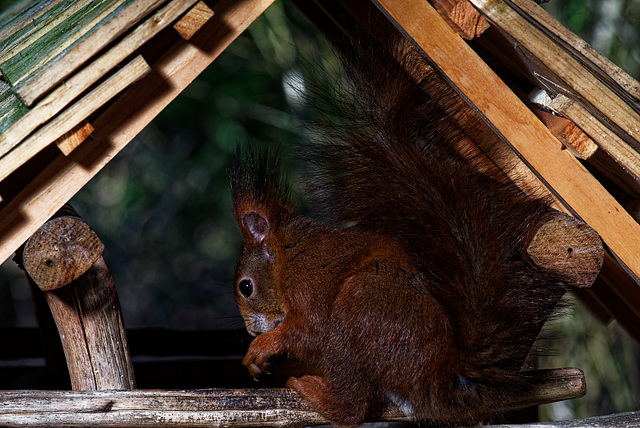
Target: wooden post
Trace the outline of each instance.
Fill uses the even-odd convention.
[[[70,207],[66,206],[36,232],[25,244],[18,257],[19,262],[44,294],[56,324],[64,350],[73,390],[126,390],[135,388],[135,380],[115,284],[101,255],[104,247],[93,231]]]

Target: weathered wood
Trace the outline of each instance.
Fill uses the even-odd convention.
[[[107,426],[113,427],[122,426],[132,427],[145,426],[203,427],[274,426],[296,426],[326,423],[325,419],[316,413],[293,391],[286,389],[247,389],[243,390],[214,389],[210,390],[168,391],[155,390],[70,392],[66,391],[12,391],[0,392],[0,424],[7,426]],[[531,381],[535,386],[533,395],[518,397],[509,407],[515,409],[541,402],[559,399],[575,398],[585,394],[584,376],[580,370],[572,369],[531,371]],[[384,410],[376,420],[398,421],[408,419],[397,407]]]
[[[554,95],[561,93],[577,99],[585,100],[584,105],[592,105],[591,114],[601,114],[601,119],[606,119],[620,128],[625,134],[623,138],[635,147],[640,148],[638,137],[640,133],[640,114],[597,76],[584,66],[579,60],[548,36],[540,29],[530,23],[514,9],[501,0],[469,0],[488,20],[491,24],[499,28],[509,37],[522,53],[522,57],[534,72],[537,67],[542,67],[544,71],[534,75],[538,78],[539,83]]]
[[[48,221],[26,241],[22,251],[22,259],[21,263],[27,273],[42,291],[48,291],[62,287],[81,276],[97,261],[104,249],[104,245],[91,228],[69,208],[65,207]]]
[[[8,76],[17,95],[29,106],[80,66],[88,59],[106,46],[130,27],[160,5],[164,0],[117,0],[109,2],[92,2],[85,8],[67,18],[52,31],[46,33],[47,37],[38,40],[33,49],[19,61],[22,65]],[[6,75],[11,64],[10,60],[2,64],[2,71]],[[76,31],[66,30],[67,25]],[[33,35],[28,40],[34,40]]]
[[[594,141],[586,134],[573,122],[563,117],[550,114],[540,110],[533,110],[538,117],[575,157],[584,160],[588,159],[594,154],[598,147]]]
[[[92,125],[88,121],[84,121],[58,139],[55,143],[58,148],[64,155],[68,155],[77,147],[90,136],[94,129]]]
[[[566,277],[568,286],[582,288],[591,286],[600,272],[604,257],[604,251],[601,240],[597,233],[585,223],[565,214],[558,213],[548,221],[541,225],[527,248],[527,253],[536,264],[540,266],[562,272]]]
[[[7,123],[8,129],[0,129],[0,157],[14,147],[38,127],[56,115],[65,107],[112,69],[123,61],[144,43],[153,37],[191,7],[198,0],[174,0],[134,29],[106,52],[75,73],[48,94],[26,113],[26,106],[20,102],[21,110],[17,113],[13,123]]]
[[[40,172],[38,176],[0,210],[0,260],[6,260],[16,249],[81,188],[201,72],[257,17],[271,4],[273,0],[262,0],[258,2],[238,2],[234,0],[220,0],[213,8],[215,15],[189,42],[180,41],[152,66],[153,72],[126,91],[92,123],[95,128],[94,139],[81,145],[67,157],[61,155]]]
[[[582,65],[595,75],[628,104],[636,106],[636,112],[640,106],[640,83],[617,66],[603,55],[598,52],[585,41],[571,32],[543,9],[530,0],[507,0],[507,3],[532,25],[540,29],[552,40],[580,61]]]
[[[115,285],[103,258],[99,257],[97,261],[81,276],[63,288],[45,292],[46,298],[57,326],[64,350],[72,386],[74,390],[126,390],[135,388],[135,380],[117,293]]]
[[[574,122],[590,136],[605,153],[626,171],[625,172],[640,186],[640,154],[631,146],[610,129],[602,124],[596,117],[590,113],[580,104],[561,94],[552,99],[545,107],[558,114],[565,116]]]
[[[489,28],[489,24],[473,6],[466,0],[430,0],[430,2],[437,11],[453,30],[464,39],[470,40],[480,35]]]
[[[203,1],[199,1],[189,12],[176,23],[173,27],[183,39],[188,40],[213,16],[214,12]]]
[[[590,173],[570,154],[562,150],[555,137],[475,53],[458,37],[446,29],[446,24],[427,2],[413,1],[381,0],[377,2],[405,34],[426,54],[501,136],[537,174],[554,194],[558,196],[569,209],[593,228],[635,278],[640,272],[640,260],[637,256],[637,246],[640,241],[640,227]],[[473,79],[468,70],[473,70]]]
[[[15,95],[11,90],[11,87],[2,80],[0,80],[0,133],[2,133],[27,113],[28,109]]]
[[[148,73],[150,68],[141,56],[137,56],[129,63],[119,70],[89,93],[61,113],[0,159],[0,182],[43,149],[70,131],[82,121],[134,82]]]

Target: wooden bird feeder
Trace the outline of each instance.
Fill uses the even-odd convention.
[[[0,260],[16,256],[53,315],[64,350],[72,391],[0,390],[0,426],[269,426],[321,424],[326,421],[290,390],[278,388],[222,388],[203,390],[138,390],[116,290],[102,255],[104,246],[90,227],[65,204],[274,1],[270,0],[34,0],[22,2],[0,16]],[[366,26],[366,16],[383,12],[390,26],[395,26],[429,61],[485,122],[495,137],[477,149],[508,173],[528,178],[522,187],[528,192],[545,192],[553,198],[558,214],[542,225],[528,246],[528,253],[537,264],[558,267],[568,273],[576,293],[601,320],[616,319],[637,341],[640,337],[640,226],[634,218],[640,197],[640,85],[528,0],[290,0],[328,37],[347,34],[353,23]],[[510,405],[512,409],[581,396],[585,393],[584,375],[575,368],[531,372],[536,388],[530,396],[516,397]],[[600,418],[594,422],[611,426],[640,420],[637,413]],[[397,407],[380,413],[378,420],[407,420]],[[219,334],[221,356],[228,350],[223,333]]]

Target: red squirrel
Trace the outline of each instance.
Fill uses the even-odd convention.
[[[461,154],[460,142],[475,138],[461,129],[457,122],[469,108],[412,49],[403,43],[368,43],[363,37],[342,47],[345,76],[336,90],[316,94],[326,112],[316,124],[321,139],[304,145],[302,158],[310,165],[310,198],[322,214],[323,221],[298,214],[290,200],[287,184],[280,176],[279,156],[271,149],[250,149],[236,160],[230,172],[235,214],[244,238],[235,280],[235,298],[247,329],[254,337],[243,363],[254,377],[268,371],[275,356],[289,356],[318,368],[312,373],[288,379],[287,384],[335,425],[358,426],[379,409],[393,403],[417,420],[430,420],[448,424],[467,424],[487,421],[502,413],[509,398],[528,389],[527,375],[520,370],[542,326],[564,291],[561,274],[535,265],[526,254],[526,244],[552,210],[546,201],[526,195],[499,171]]]

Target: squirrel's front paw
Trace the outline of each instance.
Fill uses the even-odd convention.
[[[255,377],[265,372],[268,372],[269,362],[269,358],[279,353],[274,349],[273,342],[269,338],[267,333],[264,333],[256,338],[251,344],[243,361],[243,365],[247,367],[251,375]]]

